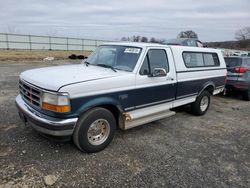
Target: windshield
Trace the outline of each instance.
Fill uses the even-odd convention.
[[[104,46],[100,46],[87,58],[86,62],[92,65],[111,67],[115,69],[132,72],[136,64],[141,53],[141,48],[135,47],[122,46],[108,45],[102,45]]]

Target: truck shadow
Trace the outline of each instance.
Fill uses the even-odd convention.
[[[242,95],[242,93],[238,91],[229,91],[224,95],[225,94],[221,94],[217,95],[217,97],[221,97],[225,99],[234,99],[244,101]]]

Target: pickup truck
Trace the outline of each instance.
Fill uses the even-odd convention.
[[[210,106],[210,96],[223,92],[227,70],[224,59],[220,51],[215,49],[191,47],[160,45],[160,44],[123,42],[114,42],[101,45],[81,64],[68,65],[33,69],[21,73],[19,81],[19,89],[20,93],[16,98],[16,103],[21,119],[26,123],[28,122],[34,129],[43,134],[59,137],[68,137],[72,138],[76,146],[82,151],[89,152],[97,152],[103,150],[112,141],[116,128],[125,130],[140,125],[171,116],[175,114],[174,108],[180,106],[190,104],[192,113],[196,115],[204,115]]]

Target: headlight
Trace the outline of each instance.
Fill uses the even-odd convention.
[[[68,94],[64,93],[56,94],[51,93],[43,92],[42,101],[42,108],[48,110],[62,113],[67,112],[69,112],[71,110],[69,98]]]

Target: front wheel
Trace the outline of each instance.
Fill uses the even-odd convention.
[[[191,104],[191,111],[194,115],[198,115],[198,116],[202,115],[206,113],[210,105],[210,93],[208,91],[204,91],[197,97],[195,102]]]
[[[116,127],[116,121],[112,113],[108,110],[104,108],[99,108],[99,107],[88,111],[81,117],[80,118],[77,123],[74,131],[73,138],[75,145],[82,151],[84,151],[88,153],[92,153],[97,152],[102,150],[109,145],[113,138]]]

